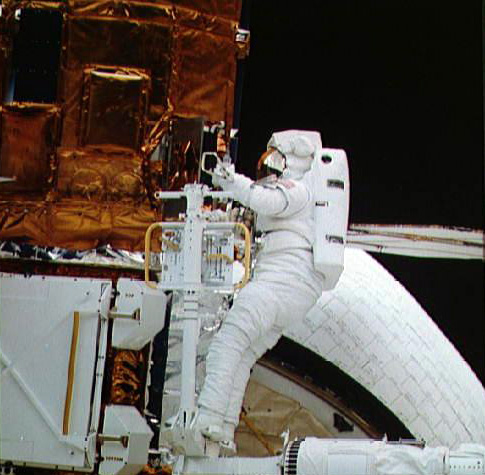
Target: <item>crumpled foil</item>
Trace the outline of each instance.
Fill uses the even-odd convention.
[[[201,118],[207,123],[225,122],[227,134],[232,126],[238,45],[236,35],[241,8],[241,0],[189,0],[146,2],[122,0],[70,0],[63,2],[5,0],[0,21],[0,51],[8,52],[15,36],[15,11],[19,8],[62,9],[64,19],[56,104],[9,104],[1,107],[0,176],[16,176],[16,182],[0,185],[0,240],[16,240],[40,246],[56,246],[71,249],[89,249],[109,244],[119,249],[143,250],[144,233],[151,223],[162,220],[158,203],[152,197],[156,189],[177,189],[197,179],[200,148],[191,138],[173,136],[170,155],[163,161],[151,161],[151,155],[163,138],[172,134],[174,121]],[[10,65],[0,53],[2,71]]]
[[[143,397],[144,388],[143,386],[146,376],[147,365],[142,351],[126,350],[117,350],[114,357],[112,371],[110,398],[110,403],[115,404],[137,405]]]

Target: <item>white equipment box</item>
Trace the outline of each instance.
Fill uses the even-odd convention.
[[[104,414],[104,426],[100,428],[101,400],[108,340],[108,317],[113,319],[113,347],[137,349],[147,344],[164,326],[166,297],[163,291],[149,288],[144,282],[118,279],[116,308],[110,309],[112,281],[84,278],[9,275],[0,273],[0,464],[40,467],[63,470],[92,472],[100,459],[97,450],[101,444],[102,461],[98,472],[103,475],[136,475],[147,462],[149,444],[153,434],[142,415],[134,407],[120,405],[107,407]]]
[[[92,470],[95,460],[95,440],[99,422],[101,390],[107,339],[107,318],[111,295],[111,281],[59,277],[25,277],[17,275],[0,275],[0,357],[1,365],[0,388],[0,417],[1,423],[0,456],[2,461],[22,464],[61,468],[68,470]],[[93,391],[98,400],[91,405]]]

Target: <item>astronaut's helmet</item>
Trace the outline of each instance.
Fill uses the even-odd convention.
[[[310,169],[311,165],[316,149],[322,146],[320,132],[295,130],[287,130],[273,133],[267,145],[267,150],[262,156],[258,162],[258,178],[261,178],[270,173],[280,174],[286,169],[295,174],[303,174]]]
[[[285,157],[276,149],[272,147],[268,147],[268,148],[261,156],[258,161],[257,168],[257,175],[258,179],[262,179],[266,177],[271,175],[275,175],[280,176],[283,172],[285,168]]]

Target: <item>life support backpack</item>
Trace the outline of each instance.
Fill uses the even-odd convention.
[[[325,275],[324,290],[330,290],[336,286],[344,267],[344,252],[348,222],[350,190],[348,165],[345,151],[340,149],[321,148],[316,150],[311,170],[313,182],[314,198],[315,205],[314,210],[314,235],[313,252],[315,269]]]

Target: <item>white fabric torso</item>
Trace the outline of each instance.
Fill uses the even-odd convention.
[[[268,215],[261,213],[257,214],[256,229],[265,233],[269,233],[266,239],[269,245],[277,250],[285,248],[297,247],[298,248],[302,247],[311,248],[313,241],[314,208],[313,201],[313,194],[310,180],[311,176],[307,173],[300,179],[283,179],[276,182],[279,189],[283,191],[288,202],[288,206],[283,212],[276,215]],[[287,231],[283,233],[273,233],[276,231]]]

